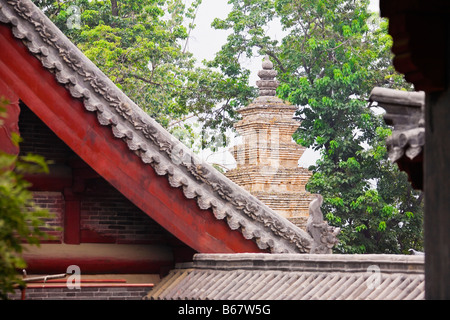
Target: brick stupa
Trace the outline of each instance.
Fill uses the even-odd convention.
[[[235,128],[242,138],[242,144],[233,147],[231,151],[237,163],[236,168],[226,172],[226,176],[258,198],[276,212],[290,220],[295,224],[304,229],[309,213],[309,204],[314,196],[305,190],[305,186],[311,175],[310,171],[298,166],[298,161],[306,149],[295,143],[291,136],[301,124],[292,118],[297,108],[275,96],[279,83],[275,78],[277,73],[269,59],[265,57],[262,64],[263,69],[258,72],[260,80],[255,82],[259,88],[259,96],[250,104],[239,111],[243,118],[235,124]]]

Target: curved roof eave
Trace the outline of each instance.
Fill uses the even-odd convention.
[[[217,220],[226,220],[231,230],[239,230],[245,238],[254,240],[260,249],[269,249],[273,253],[308,253],[313,240],[307,233],[276,213],[245,190],[234,183],[208,164],[200,160],[195,154],[176,139],[132,101],[77,48],[30,0],[0,0],[0,21],[11,25],[14,36],[22,41],[31,53],[41,62],[43,67],[53,73],[57,81],[67,89],[73,98],[80,99],[87,111],[95,113],[99,124],[110,127],[115,137],[124,141],[131,152],[139,156],[143,163],[150,164],[158,175],[166,176],[171,186],[175,188],[181,187],[186,198],[195,199],[200,209],[212,209]]]

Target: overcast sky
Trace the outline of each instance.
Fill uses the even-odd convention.
[[[196,27],[190,36],[188,50],[194,54],[198,61],[213,59],[215,53],[219,51],[221,47],[226,41],[228,31],[218,30],[211,27],[212,21],[216,18],[226,18],[231,9],[231,5],[228,5],[228,0],[203,0],[199,8],[195,22]],[[244,61],[245,66],[251,70],[250,84],[255,86],[255,81],[259,79],[256,74],[261,67],[261,57],[253,57],[252,61]],[[307,149],[300,161],[300,166],[307,167],[315,163],[319,154]],[[234,161],[231,155],[223,149],[217,156],[214,161],[225,164],[229,164]],[[269,29],[275,39],[281,40],[280,29],[276,30],[278,26],[274,25]],[[370,9],[375,12],[379,12],[379,0],[371,0]]]

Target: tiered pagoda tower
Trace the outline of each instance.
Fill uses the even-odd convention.
[[[305,190],[305,185],[311,176],[311,172],[299,166],[298,161],[306,149],[292,141],[292,135],[301,124],[292,118],[297,107],[284,102],[275,95],[279,83],[275,78],[278,72],[273,69],[273,65],[266,56],[262,64],[263,69],[258,72],[260,79],[256,83],[259,88],[259,96],[250,104],[239,111],[242,116],[241,120],[235,124],[235,128],[242,138],[242,144],[235,146],[231,151],[237,163],[236,168],[226,172],[226,176],[258,198],[276,212],[292,221],[296,225],[304,228],[309,214],[309,204],[314,196]]]

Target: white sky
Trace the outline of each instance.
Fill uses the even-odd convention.
[[[188,46],[188,50],[193,53],[197,60],[200,62],[205,59],[209,60],[213,59],[215,53],[219,51],[222,45],[226,43],[227,36],[230,31],[217,30],[211,27],[212,21],[216,18],[226,18],[231,9],[231,5],[228,4],[228,0],[203,0],[198,10],[197,16],[195,21],[196,27],[191,34]],[[255,81],[259,78],[255,75],[261,69],[261,57],[255,56],[252,60],[243,62],[246,67],[251,70],[250,84],[255,85]],[[314,164],[319,154],[307,149],[300,160],[300,166],[305,167]],[[231,155],[225,150],[221,150],[213,160],[227,165],[234,160]],[[269,31],[276,40],[278,35],[279,40],[281,40],[281,30],[276,25],[272,25]],[[379,0],[370,0],[370,9],[375,12],[379,12]]]

